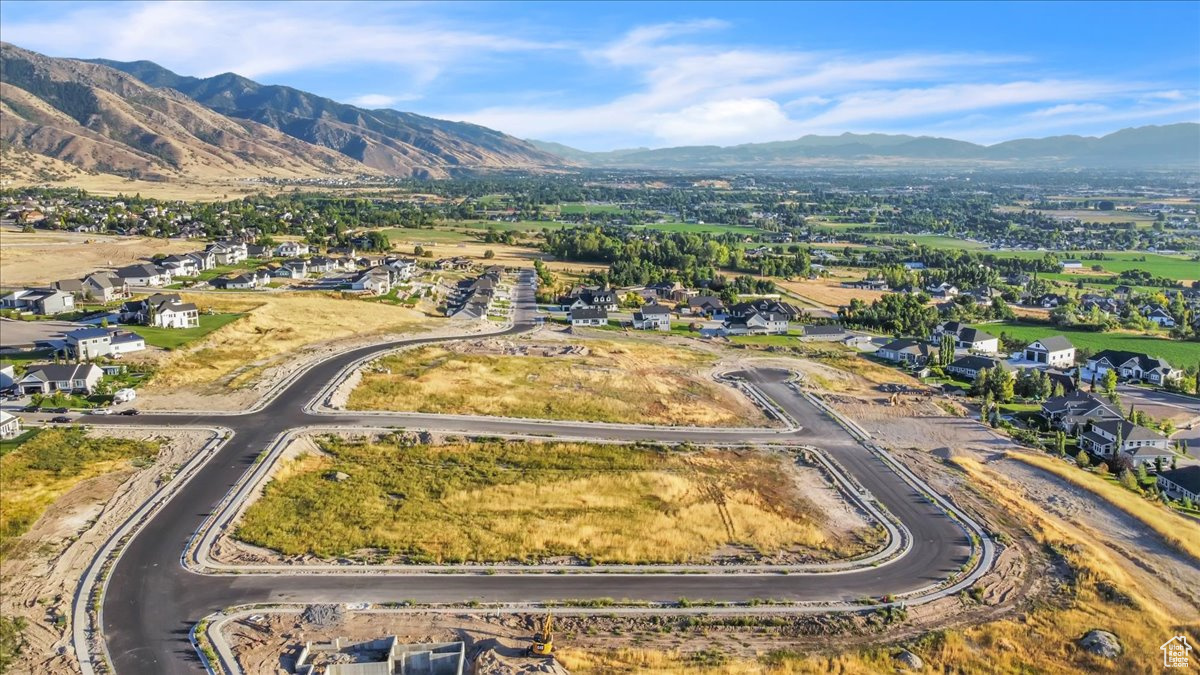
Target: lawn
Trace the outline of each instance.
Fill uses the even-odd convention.
[[[743,426],[766,423],[760,411],[731,390],[712,381],[703,372],[716,361],[711,355],[691,349],[605,339],[578,343],[586,353],[549,356],[454,352],[442,347],[423,347],[380,359],[376,368],[368,368],[359,386],[351,393],[348,408],[359,410],[390,410],[651,424]],[[569,345],[553,342],[545,347],[556,353]]]
[[[1093,354],[1106,349],[1140,352],[1165,359],[1175,367],[1184,367],[1200,360],[1200,343],[1166,339],[1133,333],[1088,331],[1056,327],[1051,325],[1021,322],[979,323],[975,326],[994,335],[1006,334],[1018,340],[1031,342],[1037,339],[1057,335],[1064,335],[1078,348],[1087,350]]]
[[[238,319],[243,314],[235,313],[219,313],[217,314],[200,314],[199,319],[199,326],[193,328],[177,329],[143,326],[131,328],[145,339],[146,344],[170,350],[178,349],[198,340]]]
[[[840,540],[825,529],[826,516],[803,495],[791,468],[794,459],[782,454],[709,450],[685,452],[631,446],[499,441],[420,446],[394,437],[372,442],[319,439],[321,453],[285,461],[265,489],[262,497],[248,508],[235,534],[238,539],[290,555],[369,556],[375,552],[401,561],[425,563],[540,561],[561,556],[604,563],[665,563],[704,562],[721,546],[736,544],[764,555],[799,552],[825,558],[857,553],[877,535],[862,528]]]
[[[665,223],[655,223],[641,226],[645,229],[671,233],[681,232],[686,233],[699,233],[752,235],[762,234],[763,231],[753,227],[712,223],[698,223],[669,222]]]
[[[83,480],[128,467],[131,462],[151,462],[159,451],[158,443],[133,440],[89,437],[82,428],[43,430],[0,457],[0,473],[3,477],[3,488],[0,492],[0,555],[6,555],[13,550],[15,538],[24,533],[55,500]]]

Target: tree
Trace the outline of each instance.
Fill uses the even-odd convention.
[[[1140,487],[1134,473],[1126,469],[1119,474],[1119,481],[1123,487],[1135,492],[1140,492]]]
[[[416,245],[414,248],[414,255],[418,257],[422,257],[424,255],[425,251],[424,247],[420,245]]]
[[[998,403],[1006,403],[1012,401],[1014,394],[1014,386],[1015,382],[1013,374],[1009,371],[999,367],[994,369],[990,375],[989,389]]]
[[[1057,382],[1054,387],[1052,395],[1055,397],[1061,397],[1065,395],[1065,390],[1063,385],[1061,382]]]
[[[1118,378],[1115,369],[1110,369],[1105,372],[1103,383],[1103,389],[1106,395],[1115,406],[1119,406],[1119,396],[1117,392]]]
[[[1066,435],[1063,431],[1056,432],[1056,444],[1057,454],[1061,457],[1066,457]]]
[[[955,338],[951,335],[947,334],[942,336],[939,351],[939,363],[943,366],[949,365],[954,359],[954,354],[955,350],[954,346]]]
[[[1075,458],[1077,465],[1081,468],[1085,468],[1089,466],[1090,460],[1085,450],[1080,450]]]
[[[484,254],[484,258],[489,260],[495,258],[495,253],[492,249],[487,249]]]

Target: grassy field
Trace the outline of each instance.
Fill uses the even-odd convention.
[[[348,408],[360,410],[399,410],[461,414],[474,414],[630,423],[742,426],[765,422],[759,411],[701,373],[716,360],[700,351],[630,342],[587,341],[590,354],[552,357],[454,353],[440,347],[424,347],[381,359],[378,364],[389,373],[365,372],[362,382],[351,394]]]
[[[202,243],[143,237],[121,237],[113,235],[60,232],[41,230],[26,234],[15,227],[5,227],[0,233],[0,257],[4,262],[4,284],[9,285],[47,283],[63,279],[76,278],[94,270],[111,266],[120,266],[143,262],[155,253],[170,254],[192,251],[203,247]]]
[[[1077,272],[1064,272],[1066,279],[1075,279],[1076,275],[1095,276],[1099,273],[1091,270],[1092,265],[1100,265],[1105,272],[1115,274],[1132,269],[1143,270],[1153,275],[1176,280],[1193,280],[1200,279],[1200,263],[1194,261],[1187,255],[1165,255],[1149,253],[1125,251],[1100,251],[1108,259],[1102,260],[1090,260],[1079,258],[1085,267]],[[988,251],[998,257],[1027,259],[1045,257],[1046,251]],[[1061,259],[1071,257],[1071,254],[1060,252],[1056,254]],[[1076,251],[1073,255],[1082,256],[1090,251]]]
[[[559,212],[565,215],[596,214],[617,214],[627,210],[619,205],[607,204],[565,203],[560,205]]]
[[[1077,348],[1086,349],[1093,353],[1108,349],[1142,352],[1165,359],[1176,367],[1183,367],[1200,360],[1200,344],[1194,342],[1178,341],[1132,333],[1087,331],[1056,327],[1052,325],[1016,322],[982,323],[976,326],[994,335],[1007,334],[1024,342],[1057,335],[1065,335]]]
[[[987,248],[986,244],[979,242],[941,235],[918,235],[901,233],[899,234],[874,234],[868,235],[880,243],[896,246],[901,246],[910,242],[918,246],[922,245],[937,249],[948,249],[977,250]]]
[[[200,314],[199,319],[199,326],[194,328],[180,329],[175,329],[145,326],[140,326],[134,329],[137,334],[145,338],[146,344],[170,350],[178,349],[200,339],[238,319],[243,314],[235,313],[220,313],[218,314]]]
[[[411,332],[420,330],[421,315],[410,309],[314,292],[282,293],[230,293],[219,294],[183,294],[184,301],[196,303],[202,310],[211,308],[220,314],[245,314],[240,320],[229,323],[185,347],[175,350],[143,388],[144,392],[170,391],[182,386],[218,384],[225,387],[238,387],[247,384],[259,373],[307,346],[336,339],[392,332]]]
[[[723,545],[736,543],[766,554],[789,551],[839,555],[859,545],[836,542],[823,529],[823,516],[800,492],[787,469],[791,458],[766,453],[707,450],[684,452],[616,445],[516,442],[461,443],[438,446],[408,445],[392,440],[369,443],[321,439],[323,454],[302,456],[282,466],[259,500],[249,507],[236,533],[238,539],[293,555],[345,556],[368,550],[381,551],[421,563],[531,561],[563,556],[599,562],[660,563],[702,561]],[[350,476],[342,481],[330,480],[332,471]]]
[[[1164,506],[1152,503],[1115,483],[1055,458],[1027,453],[1009,453],[1007,456],[1047,471],[1077,486],[1092,492],[1143,523],[1178,549],[1194,558],[1200,563],[1200,522],[1180,516]]]
[[[88,437],[82,429],[46,429],[0,457],[0,474],[3,478],[3,488],[0,492],[0,555],[7,555],[14,547],[15,539],[25,532],[55,500],[81,481],[129,466],[130,462],[150,462],[157,454],[159,449],[156,443],[129,440]]]
[[[742,235],[754,235],[763,233],[758,228],[736,225],[728,225],[716,223],[696,223],[668,222],[666,223],[656,223],[644,225],[644,229],[655,230],[663,232],[703,233],[722,234],[730,233]]]

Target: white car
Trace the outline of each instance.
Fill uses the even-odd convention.
[[[96,408],[91,411],[91,415],[110,415],[112,411],[108,408]]]

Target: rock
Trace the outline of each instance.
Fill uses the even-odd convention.
[[[1123,652],[1123,647],[1115,634],[1103,630],[1093,629],[1078,640],[1078,644],[1086,651],[1094,655],[1113,660]]]
[[[897,663],[898,667],[903,670],[912,670],[917,671],[922,670],[924,666],[923,661],[919,656],[907,650],[901,650],[892,657]]]

